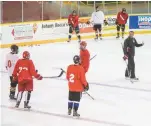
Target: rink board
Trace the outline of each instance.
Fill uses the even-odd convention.
[[[28,22],[20,23],[6,24],[2,24],[0,30],[0,38],[1,48],[5,48],[10,47],[10,46],[12,43],[16,44],[20,46],[34,45],[39,44],[43,44],[61,42],[66,42],[68,38],[68,34],[69,28],[68,24],[67,19],[62,19],[60,20],[43,21]],[[79,26],[80,28],[80,33],[82,37],[82,39],[90,39],[94,38],[93,24],[86,24],[86,23],[90,18],[86,17],[88,18],[82,18],[81,17]],[[109,24],[108,26],[103,26],[103,32],[102,30],[103,37],[117,36],[116,35],[116,24],[115,26],[116,16],[114,15],[108,16],[106,16],[106,19]],[[151,30],[150,29],[146,30],[144,29],[136,30],[135,28],[135,34],[151,34]],[[126,34],[127,34],[129,30],[128,28],[129,24],[129,20],[128,19],[126,26]],[[75,34],[73,34],[72,40],[77,40],[77,38]]]

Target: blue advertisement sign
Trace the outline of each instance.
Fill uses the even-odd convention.
[[[151,15],[142,15],[138,16],[130,16],[129,19],[129,29],[151,29]]]

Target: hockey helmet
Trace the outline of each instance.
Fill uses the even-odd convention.
[[[17,54],[18,52],[18,46],[14,44],[12,46],[11,44],[10,50],[11,48],[11,52]]]
[[[85,49],[87,45],[88,44],[84,41],[81,41],[80,44],[80,49]]]
[[[29,59],[30,57],[30,53],[28,51],[24,51],[23,54],[23,59]]]
[[[73,16],[77,15],[77,14],[76,10],[73,10],[72,13],[72,15],[75,15]]]
[[[73,57],[73,61],[75,64],[79,64],[80,62],[80,57],[77,55],[76,55]]]
[[[126,9],[124,8],[122,8],[122,12],[126,13]]]

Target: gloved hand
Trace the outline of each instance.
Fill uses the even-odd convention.
[[[12,78],[12,82],[17,82],[18,81],[18,77],[13,75],[12,74],[13,80]]]
[[[118,25],[118,21],[116,20],[115,24]]]
[[[123,59],[126,60],[128,59],[128,56],[126,55],[124,55]]]
[[[38,80],[42,80],[44,78],[39,74],[38,74],[34,77]]]
[[[108,23],[106,19],[104,21],[105,26],[106,25],[108,25]]]
[[[84,91],[88,91],[89,89],[89,84],[87,82],[87,86],[84,86]]]
[[[90,24],[90,21],[87,21],[86,24]]]

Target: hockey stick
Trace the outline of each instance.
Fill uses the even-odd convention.
[[[83,91],[93,100],[95,100],[94,97],[92,97],[87,91]]]
[[[124,60],[127,67],[126,70],[127,68],[128,74],[129,79],[130,77],[130,70],[128,69],[128,65],[126,61]],[[124,48],[122,42],[121,44],[123,51],[124,54]],[[133,82],[130,78],[130,82],[133,83]]]
[[[57,76],[44,77],[43,78],[51,79],[52,78],[58,78],[62,76],[65,71],[61,68],[60,67],[61,73]]]
[[[91,59],[90,57],[90,61],[96,57],[97,55],[98,54],[94,55]]]

